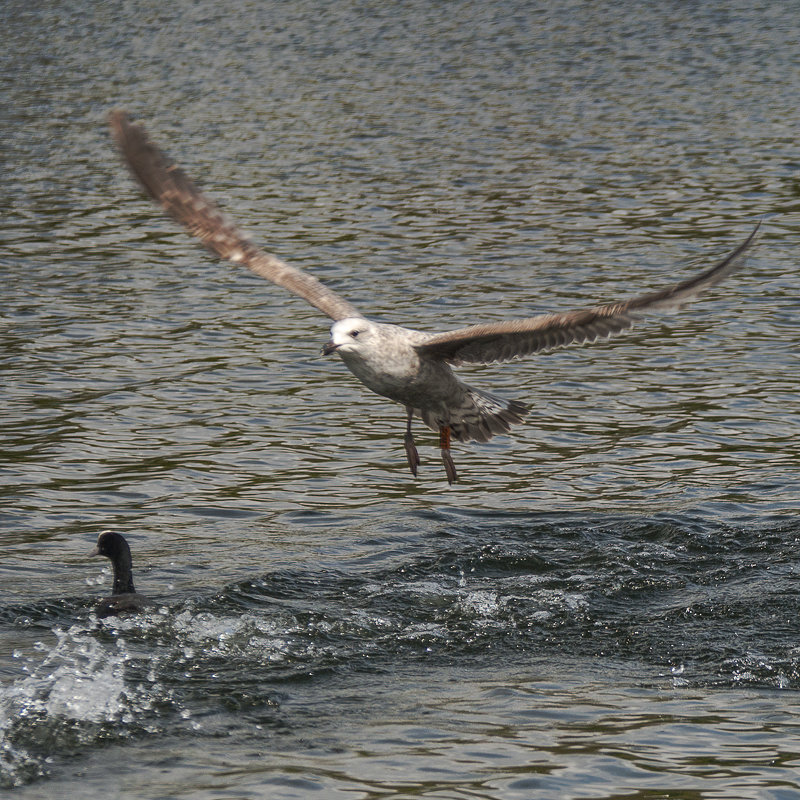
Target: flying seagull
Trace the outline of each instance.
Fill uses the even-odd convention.
[[[151,142],[142,126],[132,123],[125,110],[112,111],[110,121],[113,136],[132,173],[152,199],[216,255],[247,268],[302,298],[334,321],[329,342],[322,348],[325,355],[336,352],[355,376],[370,390],[405,406],[407,417],[404,445],[411,472],[416,476],[420,462],[411,427],[414,414],[439,435],[441,454],[448,481],[453,484],[458,478],[450,450],[451,440],[484,442],[522,422],[530,406],[515,400],[508,401],[462,382],[450,367],[464,364],[502,362],[557,348],[604,339],[628,329],[649,312],[681,307],[738,270],[761,224],[732,253],[710,269],[683,282],[626,300],[563,313],[549,313],[522,319],[474,325],[441,333],[429,333],[369,320],[351,304],[310,275],[258,248],[195,185],[189,177]]]

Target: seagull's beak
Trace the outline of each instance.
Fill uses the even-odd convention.
[[[340,345],[333,342],[333,340],[331,340],[325,344],[322,349],[322,354],[326,356],[332,353],[337,350]]]
[[[90,551],[88,555],[91,556],[99,556],[100,554],[99,547],[96,546],[93,550]]]

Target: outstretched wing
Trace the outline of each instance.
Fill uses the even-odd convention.
[[[186,174],[151,142],[142,126],[132,123],[125,111],[118,110],[111,112],[110,123],[113,137],[133,174],[151,198],[162,206],[168,214],[217,255],[234,263],[243,264],[257,274],[299,296],[334,320],[362,316],[352,305],[310,275],[285,263],[273,255],[260,250],[232,223],[225,218],[218,206],[201,192]]]
[[[563,313],[544,314],[535,317],[498,323],[478,325],[437,334],[415,348],[421,355],[442,359],[456,365],[463,363],[486,363],[507,361],[538,352],[607,338],[632,327],[641,316],[652,311],[681,307],[720,282],[739,268],[760,227],[760,222],[749,237],[721,262],[699,275],[660,291],[651,292],[629,300]]]

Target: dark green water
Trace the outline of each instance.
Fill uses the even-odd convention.
[[[798,320],[800,9],[798,5],[414,3],[149,3],[5,3],[0,74],[2,141],[0,360],[0,787],[24,798],[498,798],[794,798],[800,793],[800,632],[798,622],[800,370]],[[533,403],[531,419],[510,437],[454,450],[462,483],[447,487],[433,435],[417,429],[423,465],[418,480],[408,474],[402,446],[404,410],[366,392],[340,362],[318,356],[330,321],[263,280],[214,261],[140,196],[110,145],[105,116],[119,106],[129,108],[260,243],[327,282],[370,316],[431,331],[626,297],[691,274],[728,252],[763,218],[764,232],[745,269],[691,309],[649,321],[611,342],[490,368],[462,370],[473,384]],[[97,624],[90,608],[110,588],[110,571],[86,555],[105,527],[125,533],[132,545],[138,588],[158,602],[149,614]]]

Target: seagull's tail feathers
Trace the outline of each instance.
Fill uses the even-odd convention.
[[[434,413],[422,411],[421,416],[426,425],[435,431],[445,424],[450,427],[452,438],[458,441],[466,442],[471,441],[488,442],[494,435],[508,433],[512,425],[522,423],[529,410],[529,406],[516,400],[507,401],[492,394],[466,385],[462,403],[457,407],[448,408],[448,419],[442,420]]]

